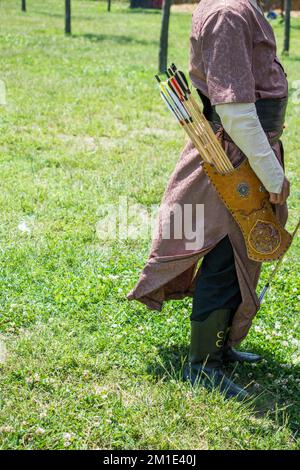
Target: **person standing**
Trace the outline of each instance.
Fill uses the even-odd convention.
[[[218,387],[225,396],[243,398],[248,396],[247,392],[225,375],[223,366],[231,362],[256,362],[260,360],[259,355],[237,351],[234,347],[246,337],[259,306],[256,290],[261,264],[248,258],[242,233],[231,215],[222,202],[199,163],[199,154],[190,140],[185,147],[167,186],[160,211],[158,236],[153,240],[150,256],[137,284],[128,296],[129,300],[135,299],[144,303],[150,308],[160,310],[164,301],[192,296],[193,302],[191,316],[191,338],[189,360],[183,378],[193,385],[198,382],[210,389]],[[290,190],[289,183],[284,173],[283,148],[280,139],[283,129],[288,92],[288,86],[285,72],[277,57],[274,33],[261,8],[261,2],[254,0],[201,0],[193,15],[190,42],[190,78],[203,104],[203,112],[217,134],[222,137],[222,144],[234,167],[246,158],[268,192],[278,218],[283,225],[287,219],[287,208],[286,203]],[[192,217],[197,217],[196,206],[204,204],[204,240],[202,246],[191,247],[185,233],[180,239],[170,230],[171,235],[167,240],[163,236],[165,224],[172,226],[172,221],[167,221],[163,209],[167,206],[172,209],[175,205],[183,208],[188,203],[192,208]]]

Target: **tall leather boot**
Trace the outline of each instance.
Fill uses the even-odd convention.
[[[204,321],[191,321],[191,340],[189,358],[189,363],[184,372],[183,379],[188,381],[193,385],[199,383],[209,390],[218,389],[228,398],[236,397],[239,399],[244,399],[249,396],[247,392],[225,376],[222,371],[224,342],[230,322],[231,309],[220,309],[213,311]]]
[[[239,351],[229,346],[225,346],[223,350],[223,361],[224,365],[231,363],[239,362],[240,363],[255,363],[259,362],[263,359],[260,355],[253,353],[249,352],[245,352]]]
[[[232,315],[230,321],[230,325],[227,330],[227,333],[225,338],[223,350],[222,355],[223,365],[227,365],[231,363],[256,363],[261,361],[262,357],[257,354],[249,352],[245,352],[239,351],[232,347],[228,345],[229,334],[231,326],[232,320]]]

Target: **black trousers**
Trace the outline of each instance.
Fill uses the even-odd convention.
[[[233,250],[228,236],[226,236],[208,254],[204,256],[196,282],[195,292],[194,292],[192,313],[190,319],[193,321],[202,321],[208,318],[209,314],[215,310],[222,309],[229,309],[236,310],[242,299],[235,267]]]

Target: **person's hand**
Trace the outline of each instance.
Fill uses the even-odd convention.
[[[278,204],[283,205],[286,201],[290,194],[290,184],[287,178],[285,176],[284,179],[281,192],[280,194],[274,193],[270,193],[270,199],[269,199],[272,204]]]

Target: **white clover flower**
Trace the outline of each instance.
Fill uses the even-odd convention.
[[[10,426],[2,426],[0,429],[0,433],[8,433],[13,432],[13,428]]]
[[[0,339],[0,364],[4,364],[6,362],[7,356],[7,351],[5,343]]]
[[[26,233],[30,233],[31,231],[30,227],[27,225],[25,221],[21,221],[18,225],[18,228],[21,232]]]
[[[300,356],[297,352],[291,356],[292,363],[296,365],[300,363]],[[291,365],[290,366],[291,368]]]
[[[281,367],[289,369],[292,367],[291,364],[287,363],[288,364],[281,364]]]
[[[43,435],[45,432],[45,430],[43,428],[39,427],[38,427],[35,432],[35,433],[39,435]]]

